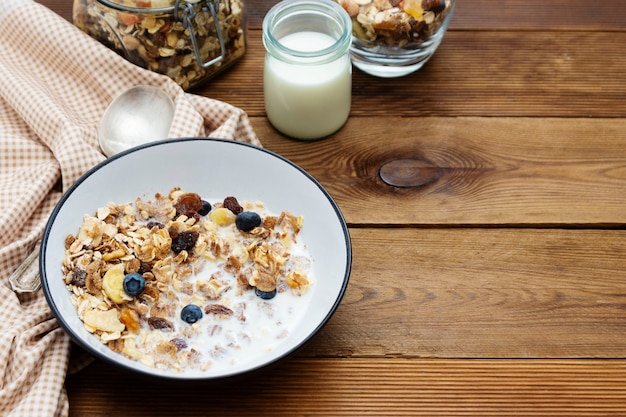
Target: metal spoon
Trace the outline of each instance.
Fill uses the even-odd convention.
[[[109,157],[122,151],[138,145],[167,138],[174,114],[175,106],[171,98],[162,90],[156,87],[145,85],[140,85],[127,90],[115,98],[109,105],[104,114],[99,126],[98,133],[99,144],[105,155]]]

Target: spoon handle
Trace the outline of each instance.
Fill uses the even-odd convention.
[[[9,280],[12,288],[17,293],[31,293],[36,292],[40,289],[41,285],[38,262],[39,254],[40,242],[37,242],[34,248],[19,267],[14,271]]]

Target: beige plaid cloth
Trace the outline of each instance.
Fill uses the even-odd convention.
[[[70,410],[64,387],[65,377],[72,364],[70,360],[71,342],[53,317],[41,291],[33,294],[16,294],[10,287],[9,278],[26,257],[40,238],[48,217],[62,193],[84,172],[104,159],[97,144],[97,125],[108,103],[122,91],[134,85],[145,84],[161,86],[176,102],[175,118],[169,137],[211,136],[239,140],[260,145],[243,110],[225,103],[185,92],[169,78],[143,70],[127,62],[78,30],[71,24],[43,6],[29,0],[2,0],[0,11],[0,157],[0,357],[0,416],[67,416]]]

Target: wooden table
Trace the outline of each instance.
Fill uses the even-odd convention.
[[[98,361],[66,380],[72,417],[121,416],[452,416],[625,416],[626,404],[626,1],[459,0],[449,31],[435,56],[421,71],[400,79],[377,79],[354,70],[352,113],[345,127],[326,141],[302,142],[284,138],[269,125],[263,109],[261,21],[274,0],[249,0],[249,49],[243,62],[195,92],[244,108],[264,146],[294,161],[315,176],[337,201],[349,225],[353,246],[353,269],[347,293],[332,319],[299,353],[258,376],[225,384],[179,384],[141,379]],[[380,167],[403,157],[420,161],[427,173],[422,186],[401,188],[386,185],[379,176]],[[39,0],[64,17],[71,20],[71,0]]]

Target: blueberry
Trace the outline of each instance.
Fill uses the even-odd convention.
[[[196,322],[203,317],[203,313],[200,307],[194,304],[187,304],[181,311],[181,319],[187,323],[192,324]]]
[[[261,224],[261,217],[257,213],[249,211],[244,211],[237,215],[235,223],[238,229],[245,232],[249,232]]]
[[[131,273],[125,276],[123,282],[123,288],[126,293],[130,296],[139,296],[145,289],[145,280],[141,274],[134,272],[136,273]]]
[[[208,214],[212,209],[212,207],[210,203],[204,200],[202,200],[202,206],[200,210],[198,212],[199,215],[204,216]]]
[[[259,290],[258,288],[255,288],[255,294],[261,298],[266,300],[274,298],[277,293],[277,290],[275,289],[272,291],[267,292]]]

